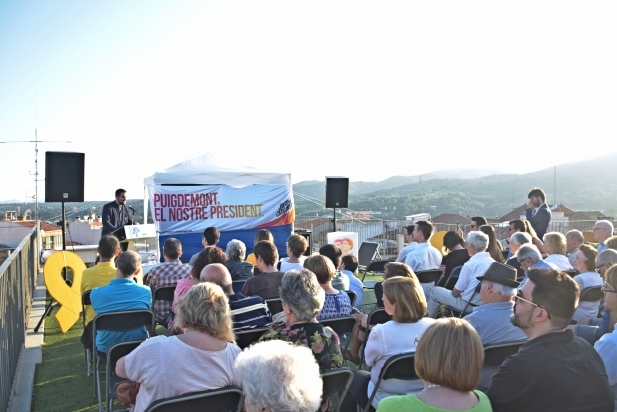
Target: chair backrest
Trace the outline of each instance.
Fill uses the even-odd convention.
[[[173,302],[174,300],[174,295],[176,284],[171,284],[169,285],[165,285],[157,287],[153,292],[153,300]]]
[[[340,405],[346,394],[353,379],[353,372],[348,368],[339,368],[335,369],[331,369],[321,374],[323,387],[322,388],[322,399],[332,399],[334,395],[338,395],[338,401],[336,405],[332,405],[332,409],[336,412],[340,409]]]
[[[247,280],[239,280],[235,281],[232,281],[232,286],[234,293],[239,293],[241,292],[246,281]]]
[[[517,341],[505,342],[498,344],[488,346],[484,348],[484,352],[485,356],[484,363],[485,366],[500,366],[504,362],[506,358],[517,353],[520,347],[528,341],[523,340],[521,341]]]
[[[366,242],[362,242],[358,251],[358,267],[367,267],[374,258],[380,243],[374,242],[370,242],[364,241]]]
[[[378,272],[383,273],[385,269],[385,265],[391,261],[387,260],[374,260],[376,261],[371,261],[367,267],[366,268],[366,272]]]
[[[141,344],[145,340],[136,340],[132,341],[119,342],[115,344],[110,347],[107,353],[107,365],[115,365],[120,358],[129,354]]]
[[[354,331],[357,321],[356,317],[352,316],[346,316],[342,317],[338,317],[319,321],[324,327],[327,326],[334,330],[342,341],[343,335],[350,334]]]
[[[502,250],[502,255],[505,260],[507,260],[510,252],[509,249],[504,249],[506,250]]]
[[[345,290],[345,291],[349,297],[351,302],[351,306],[353,307],[355,302],[356,302],[357,298],[357,296],[356,292],[349,290]]]
[[[257,266],[254,266],[253,269],[253,276],[257,276],[261,274],[261,272]]]
[[[90,305],[91,305],[91,300],[90,298],[91,290],[88,290],[83,293],[81,298],[82,308],[82,322],[85,328],[86,317],[85,312],[85,306]]]
[[[593,302],[601,300],[603,297],[602,286],[592,286],[583,289],[580,293],[579,301]]]
[[[191,393],[173,397],[162,399],[155,401],[148,406],[145,412],[190,412],[197,411],[220,412],[240,412],[244,401],[244,396],[241,388],[233,386],[229,386],[219,389]]]
[[[571,277],[573,277],[577,275],[578,275],[578,271],[576,270],[569,270],[565,271],[562,271]]]
[[[443,287],[449,290],[452,290],[458,280],[463,265],[460,265],[455,267],[451,269],[449,276],[446,277],[445,281],[441,282],[443,283]]]
[[[281,299],[279,298],[272,298],[274,299],[269,299],[265,300],[266,303],[271,314],[274,315],[278,313],[283,312],[283,308]]]
[[[440,269],[433,269],[431,270],[427,270],[415,272],[416,275],[420,283],[433,283],[436,285],[442,276],[444,272]]]
[[[235,332],[236,338],[236,344],[242,349],[246,348],[257,341],[263,334],[272,328],[264,327],[266,328],[260,328],[241,330]]]
[[[386,361],[380,373],[380,377],[385,380],[390,379],[412,380],[419,379],[415,372],[414,364],[415,356],[415,352],[410,352],[392,356]]]
[[[151,335],[154,333],[155,315],[151,310],[129,310],[127,311],[120,311],[103,313],[96,316],[93,321],[93,344],[95,344],[96,338],[96,332],[101,330],[116,331],[127,331],[136,329],[145,325]]]
[[[384,308],[378,308],[371,311],[368,315],[367,324],[372,326],[378,324],[386,323],[392,319],[391,315],[387,314],[387,313]]]

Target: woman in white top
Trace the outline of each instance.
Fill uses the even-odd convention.
[[[550,232],[545,234],[543,238],[544,244],[544,250],[549,256],[543,259],[546,262],[555,264],[559,270],[565,271],[569,271],[573,269],[568,258],[565,256],[567,251],[566,244],[566,239],[564,235],[558,232]]]
[[[392,316],[393,320],[386,323],[374,326],[370,333],[365,346],[365,357],[367,365],[372,367],[371,371],[358,370],[354,371],[354,379],[341,407],[343,412],[356,410],[356,404],[365,409],[384,364],[393,355],[410,352],[415,352],[417,342],[427,327],[434,323],[433,319],[424,317],[427,312],[427,304],[420,285],[416,278],[393,277],[383,281],[383,300],[386,312]],[[387,396],[414,393],[420,392],[423,388],[422,380],[413,381],[395,379],[383,380],[372,402],[373,407],[377,408],[379,401]]]
[[[304,254],[308,247],[306,239],[300,235],[294,234],[289,237],[286,244],[286,249],[288,257],[286,260],[281,260],[280,272],[286,273],[291,270],[303,270]]]
[[[192,392],[220,388],[231,385],[240,386],[240,378],[235,374],[234,363],[241,350],[235,343],[229,306],[227,296],[219,286],[212,283],[205,282],[194,286],[180,299],[177,306],[176,325],[184,330],[184,334],[170,337],[158,336],[146,340],[130,354],[120,359],[116,366],[116,375],[141,383],[141,387],[137,396],[134,412],[144,411],[153,401]]]
[[[574,263],[575,269],[580,273],[572,279],[578,284],[581,291],[591,286],[601,286],[603,283],[603,279],[595,270],[595,261],[598,254],[597,250],[587,245],[581,245],[575,259]],[[573,316],[573,320],[578,321],[597,317],[600,301],[586,302],[588,301],[579,301],[579,304]]]

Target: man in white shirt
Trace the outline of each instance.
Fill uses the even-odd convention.
[[[594,240],[599,243],[596,251],[601,252],[607,248],[606,244],[604,243],[607,239],[613,235],[613,231],[614,229],[613,225],[610,221],[606,220],[599,220],[594,224],[593,232]]]
[[[402,249],[397,257],[396,262],[400,262],[404,263],[406,258],[408,254],[418,246],[418,243],[414,239],[413,231],[414,232],[415,225],[410,225],[405,228],[406,229],[405,236],[405,241],[409,244]]]
[[[413,233],[413,238],[417,245],[406,257],[405,262],[414,272],[439,268],[442,258],[441,253],[429,243],[430,238],[432,234],[433,226],[431,222],[427,221],[418,221],[415,226]]]
[[[452,291],[441,287],[434,288],[431,296],[428,300],[428,316],[434,318],[439,312],[440,305],[445,304],[461,311],[464,309],[468,302],[476,306],[482,304],[479,292],[474,295],[476,288],[480,282],[477,278],[483,275],[494,261],[486,250],[488,246],[489,239],[487,235],[480,231],[473,231],[468,234],[467,238],[466,245],[470,258],[462,267],[459,278]],[[468,313],[472,311],[471,304],[467,309]]]

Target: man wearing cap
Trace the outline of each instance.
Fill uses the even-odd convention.
[[[481,281],[480,297],[483,304],[473,308],[473,312],[464,318],[475,328],[479,335],[483,345],[497,344],[502,342],[527,339],[525,335],[520,328],[515,327],[510,321],[513,311],[514,302],[512,300],[520,283],[516,281],[517,271],[513,268],[502,263],[494,262],[489,267],[485,274],[476,278]]]

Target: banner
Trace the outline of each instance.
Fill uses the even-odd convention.
[[[202,185],[198,186],[149,186],[149,195],[152,215],[157,232],[162,235],[202,232],[206,227],[215,226],[221,231],[263,228],[293,223],[295,215],[291,186],[285,185],[253,185],[240,188],[235,188],[225,185]]]

